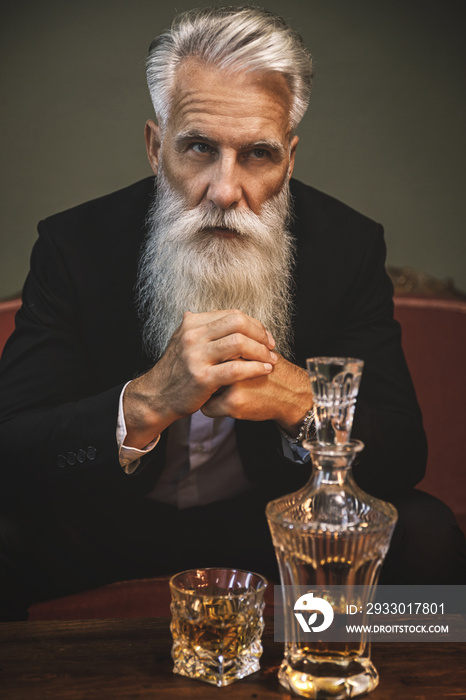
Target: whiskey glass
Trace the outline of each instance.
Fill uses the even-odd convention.
[[[228,685],[259,670],[259,662],[262,652],[261,636],[264,628],[263,613],[265,604],[264,595],[267,585],[266,579],[259,574],[237,569],[208,568],[190,570],[175,575],[169,580],[172,598],[171,609],[172,615],[171,630],[173,638],[172,657],[174,661],[174,672],[187,677],[204,681],[220,687]]]

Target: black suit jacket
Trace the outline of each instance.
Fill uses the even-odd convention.
[[[125,475],[118,462],[115,434],[119,396],[124,383],[151,366],[141,349],[141,332],[133,302],[139,252],[145,233],[145,218],[154,187],[154,178],[148,178],[129,187],[48,218],[39,224],[39,237],[31,256],[31,268],[23,292],[23,305],[17,316],[16,329],[5,348],[0,367],[0,448],[3,492],[40,484],[65,485],[85,489],[133,489],[143,494],[152,488],[164,465],[165,436],[133,476]],[[320,355],[353,356],[366,360],[352,435],[367,445],[354,471],[362,488],[385,499],[413,487],[423,475],[426,449],[421,417],[401,349],[399,325],[393,320],[392,287],[384,269],[385,251],[382,227],[332,198],[295,180],[290,183],[296,209],[292,230],[297,242],[295,337],[294,350],[296,363],[304,367],[306,357]],[[292,463],[283,456],[279,433],[273,422],[236,421],[238,446],[247,476],[270,498],[299,487],[309,477],[309,467]]]

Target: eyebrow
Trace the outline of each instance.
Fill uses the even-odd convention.
[[[286,155],[286,150],[281,142],[274,140],[260,139],[256,141],[246,142],[239,145],[239,150],[266,149],[271,151],[282,157]],[[191,141],[198,141],[203,142],[213,147],[218,147],[219,143],[201,131],[195,130],[187,130],[176,135],[175,139],[175,146],[180,147]]]
[[[195,130],[189,130],[180,133],[176,135],[175,140],[175,146],[182,145],[188,141],[202,141],[207,143],[210,145],[218,145],[216,141],[212,139],[202,132]]]
[[[270,150],[280,156],[285,156],[286,150],[283,145],[279,141],[273,140],[261,140],[243,144],[241,147],[243,150],[262,149]]]

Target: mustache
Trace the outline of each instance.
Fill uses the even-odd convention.
[[[229,210],[222,210],[212,207],[204,207],[200,206],[196,210],[197,226],[199,232],[205,232],[217,228],[223,229],[230,232],[238,234],[243,237],[247,238],[253,235],[261,232],[262,227],[260,218],[254,213],[249,211],[235,209]]]
[[[212,203],[202,203],[191,209],[187,208],[181,195],[173,191],[160,172],[154,204],[151,214],[152,222],[154,217],[158,219],[160,227],[165,229],[165,243],[171,243],[183,239],[202,237],[211,229],[220,228],[238,235],[241,240],[247,241],[251,240],[260,244],[261,240],[267,240],[276,231],[278,222],[280,230],[289,226],[291,218],[290,194],[288,184],[283,187],[281,191],[263,204],[258,215],[250,209],[238,208],[221,209]],[[281,220],[277,222],[277,211],[280,212]]]

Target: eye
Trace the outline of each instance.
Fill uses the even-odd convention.
[[[195,143],[191,145],[191,149],[197,153],[204,154],[211,153],[214,151],[213,150],[209,145],[205,143],[199,142],[200,143]]]
[[[256,148],[251,151],[251,154],[254,158],[261,159],[265,158],[268,154],[268,150],[261,148]]]

